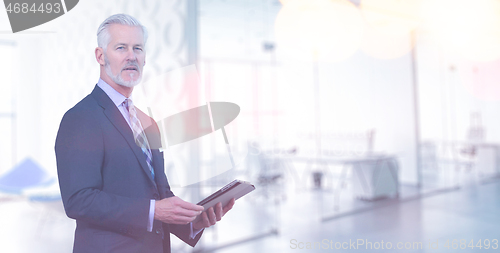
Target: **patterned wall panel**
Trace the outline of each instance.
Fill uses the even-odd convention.
[[[124,13],[134,16],[148,29],[149,37],[146,49],[147,54],[143,80],[147,80],[149,76],[156,75],[179,67],[188,65],[188,46],[186,38],[187,0],[145,0],[135,1],[113,0],[102,1],[94,0],[85,0],[80,2],[71,12],[43,27],[49,32],[36,35],[36,40],[28,41],[25,45],[39,48],[34,58],[40,67],[35,74],[39,76],[38,83],[31,85],[37,85],[40,91],[40,101],[35,102],[40,112],[41,158],[43,163],[55,170],[55,160],[53,150],[54,141],[60,121],[64,113],[92,90],[99,77],[99,66],[95,59],[94,51],[97,45],[96,32],[99,25],[104,19],[113,14]]]

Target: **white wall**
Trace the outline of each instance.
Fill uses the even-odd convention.
[[[79,2],[75,8],[59,18],[26,31],[14,34],[10,33],[10,26],[5,12],[0,12],[1,29],[6,32],[0,34],[0,40],[16,43],[13,60],[6,63],[12,65],[14,86],[17,94],[16,103],[18,117],[17,144],[17,163],[27,157],[32,157],[48,171],[55,175],[56,171],[54,144],[60,121],[64,113],[91,92],[99,77],[99,66],[95,60],[94,50],[97,45],[96,36],[97,27],[107,17],[116,13],[128,13],[140,20],[149,30],[149,38],[147,46],[147,61],[144,78],[175,68],[187,65],[187,47],[184,36],[185,1],[130,1],[118,0],[108,1],[88,0]]]
[[[272,54],[263,50],[261,45],[265,42],[274,42],[274,21],[282,5],[272,1],[257,1],[253,2],[237,1],[225,4],[218,9],[217,1],[210,1],[215,4],[201,2],[200,32],[201,58],[211,66],[210,72],[211,84],[216,92],[214,98],[236,102],[242,106],[242,118],[244,123],[238,124],[239,133],[244,133],[246,137],[269,143],[279,143],[279,148],[298,147],[300,155],[314,157],[315,151],[314,139],[302,137],[315,134],[315,101],[313,63],[305,61],[294,61],[279,52],[280,45],[276,44],[278,51],[273,65]],[[417,183],[415,124],[412,70],[411,59],[409,54],[394,60],[377,60],[359,51],[348,59],[338,63],[319,62],[319,70],[322,146],[328,149],[336,140],[327,140],[326,136],[334,134],[362,134],[375,128],[375,151],[393,154],[399,158],[403,181],[409,183]],[[230,5],[233,11],[230,15],[218,15],[226,8]]]
[[[500,60],[482,63],[465,60],[450,53],[445,46],[439,45],[429,34],[423,33],[419,36],[419,42],[417,51],[419,82],[419,90],[421,117],[422,140],[452,141],[466,141],[467,131],[470,126],[470,114],[477,111],[481,114],[483,126],[486,130],[486,142],[495,143],[500,143],[500,119],[497,112],[500,107],[500,93],[497,89],[500,78],[498,71],[500,64]],[[484,93],[488,94],[489,98],[485,97]]]

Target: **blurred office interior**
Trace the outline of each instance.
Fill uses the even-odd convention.
[[[0,118],[0,252],[71,252],[75,222],[65,216],[58,189],[54,144],[60,121],[66,111],[91,92],[99,77],[99,69],[94,54],[97,27],[107,17],[116,13],[126,13],[138,18],[149,30],[144,81],[154,86],[138,86],[134,92],[144,111],[153,103],[159,109],[152,114],[155,120],[210,102],[229,102],[239,105],[239,115],[225,127],[229,150],[220,129],[211,133],[192,150],[178,146],[167,152],[166,173],[175,194],[192,202],[197,202],[234,179],[250,181],[257,189],[238,201],[221,223],[206,231],[201,242],[193,249],[173,238],[173,252],[288,252],[300,248],[298,243],[330,241],[343,243],[360,239],[375,242],[423,242],[423,248],[404,248],[409,252],[429,252],[431,243],[439,240],[441,249],[446,240],[488,241],[498,240],[500,201],[500,116],[500,2],[493,0],[174,0],[107,1],[81,0],[75,8],[58,18],[31,29],[12,34],[6,12],[0,12],[1,91]],[[164,97],[151,94],[154,87],[163,87]],[[313,244],[312,253],[326,250]],[[175,162],[180,153],[185,162]],[[165,76],[175,81],[161,82]],[[364,246],[355,251],[371,251]]]

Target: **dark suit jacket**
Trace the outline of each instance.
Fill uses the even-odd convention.
[[[57,136],[55,147],[60,188],[65,210],[68,217],[75,219],[77,224],[74,242],[74,252],[84,252],[101,253],[105,252],[164,253],[170,252],[170,233],[174,234],[189,245],[195,246],[202,233],[198,234],[194,240],[189,238],[190,229],[188,225],[165,224],[155,219],[152,232],[147,232],[150,203],[151,199],[161,199],[174,196],[170,189],[164,170],[163,154],[152,148],[153,164],[156,178],[153,180],[140,147],[135,143],[132,131],[118,109],[104,91],[97,86],[91,93],[67,112],[63,118]],[[141,111],[137,109],[138,117],[144,125],[153,125],[145,130],[149,141],[158,143],[161,137],[155,122]]]

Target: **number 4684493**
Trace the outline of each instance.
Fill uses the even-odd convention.
[[[32,3],[34,4],[30,5],[27,3],[9,3],[6,9],[9,14],[14,13],[14,14],[18,14],[23,13],[23,14],[32,13],[59,13],[62,11],[60,3]]]

